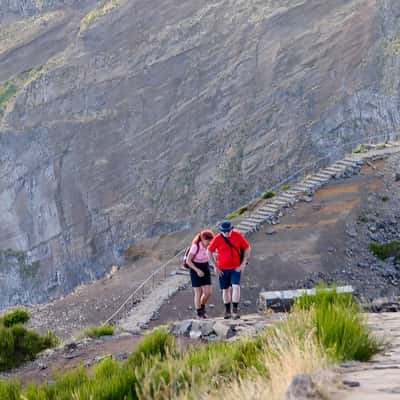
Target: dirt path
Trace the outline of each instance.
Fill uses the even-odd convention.
[[[342,380],[353,382],[357,387],[344,389],[340,391],[335,399],[340,400],[395,400],[400,399],[400,313],[384,313],[380,314],[369,314],[369,324],[376,335],[384,340],[386,347],[385,351],[377,355],[371,362],[363,363],[349,364],[349,368],[342,368]]]

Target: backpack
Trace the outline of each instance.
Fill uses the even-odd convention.
[[[182,259],[182,267],[186,269],[190,269],[190,267],[187,263],[187,262],[189,258],[189,254],[191,247],[190,245],[185,251],[184,255]],[[196,257],[200,249],[200,245],[198,243],[197,245],[197,249],[195,253],[192,258],[192,260]]]

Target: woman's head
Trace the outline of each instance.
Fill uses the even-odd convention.
[[[194,242],[197,243],[202,242],[204,246],[209,246],[207,245],[211,242],[215,235],[214,234],[212,230],[207,229],[202,231],[195,237]]]

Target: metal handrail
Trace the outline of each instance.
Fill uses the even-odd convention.
[[[128,304],[135,301],[135,297],[142,293],[143,297],[145,294],[145,289],[147,284],[151,281],[153,290],[155,286],[155,277],[162,271],[165,280],[167,276],[167,266],[179,256],[183,255],[186,248],[183,248],[174,256],[156,270],[151,273],[126,299],[121,305],[103,324],[103,325],[111,323],[124,308]],[[273,186],[269,190],[274,190],[291,181],[301,173],[307,171],[311,166],[313,170],[321,162],[331,158],[334,154],[338,152],[338,147],[335,150],[330,152],[325,156],[301,168],[291,175]],[[372,136],[367,139],[370,144],[372,139],[385,137],[385,143],[396,138],[400,138],[400,133],[394,134],[384,134]],[[355,144],[362,144],[366,142],[360,143],[360,140],[356,140],[348,143],[343,143],[339,148],[343,149],[347,146],[351,146]]]
[[[186,248],[182,249],[170,259],[162,265],[156,270],[151,273],[135,290],[131,293],[121,305],[103,324],[104,325],[108,324],[113,321],[116,316],[120,313],[129,302],[134,301],[136,295],[140,294],[141,290],[144,294],[145,287],[151,280],[154,289],[155,281],[155,276],[161,272],[165,273],[164,274],[164,279],[166,279],[166,275],[167,267],[172,261],[183,254]]]

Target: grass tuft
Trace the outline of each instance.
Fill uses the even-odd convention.
[[[326,352],[335,360],[348,360],[367,361],[380,350],[381,346],[374,337],[372,337],[359,311],[358,307],[355,303],[351,294],[338,294],[334,286],[329,292],[326,287],[318,286],[316,296],[304,295],[295,301],[295,310],[311,310],[313,313],[314,325],[316,329],[317,336]]]
[[[284,185],[283,184],[280,188],[281,191],[286,191],[290,189],[291,189],[292,185],[288,184]]]
[[[371,243],[370,244],[370,249],[373,254],[378,258],[382,260],[385,260],[390,257],[394,257],[395,261],[395,263],[400,263],[400,241],[396,240],[385,244]]]
[[[267,191],[262,195],[262,199],[268,199],[272,198],[276,196],[276,193],[273,191]]]
[[[104,336],[110,336],[114,335],[114,327],[109,325],[105,325],[103,326],[95,327],[91,327],[84,330],[84,336],[94,338]]]

